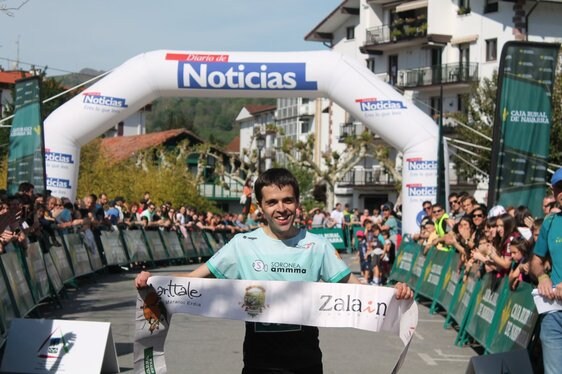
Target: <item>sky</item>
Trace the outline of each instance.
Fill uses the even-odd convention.
[[[79,71],[84,68],[107,71],[118,66],[135,55],[152,50],[163,49],[191,51],[298,51],[327,49],[321,42],[305,42],[304,37],[340,4],[342,0],[198,0],[30,0],[14,12],[12,17],[0,13],[0,65],[6,70],[14,68],[17,59],[20,68],[28,69],[31,64],[42,68],[47,65],[47,75],[58,75]],[[18,7],[24,0],[0,0],[0,7]]]

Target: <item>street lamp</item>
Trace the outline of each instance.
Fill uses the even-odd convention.
[[[256,138],[256,143],[258,151],[257,153],[258,157],[257,163],[258,161],[257,169],[258,175],[261,174],[261,152],[262,150],[265,146],[266,141],[265,137],[261,134],[258,134]]]

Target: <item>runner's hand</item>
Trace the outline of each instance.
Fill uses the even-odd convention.
[[[147,282],[149,277],[151,276],[151,273],[146,271],[142,271],[136,276],[135,281],[135,286],[137,289],[144,288],[148,286]]]
[[[394,287],[396,291],[396,295],[395,295],[397,299],[412,299],[413,297],[413,293],[409,286],[404,283],[398,282]]]

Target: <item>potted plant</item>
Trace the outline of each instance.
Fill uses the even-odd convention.
[[[457,14],[460,15],[465,15],[470,13],[471,12],[471,8],[470,7],[460,6],[458,10],[457,9]]]

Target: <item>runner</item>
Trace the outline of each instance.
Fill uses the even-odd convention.
[[[349,283],[360,283],[341,259],[332,245],[325,239],[298,228],[293,225],[299,203],[299,187],[295,178],[287,169],[273,168],[259,176],[255,183],[256,199],[267,225],[250,233],[238,234],[206,263],[189,274],[173,274],[176,276],[295,281],[317,281]],[[319,347],[318,328],[309,326],[267,324],[247,322],[243,353],[244,367],[242,374],[267,373],[295,373],[309,374],[322,373],[322,354]],[[395,286],[397,298],[413,298],[413,293],[407,285],[399,283]],[[146,287],[150,273],[142,271],[135,279],[136,288]]]

